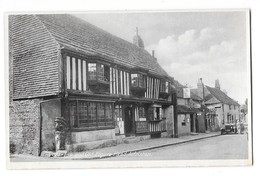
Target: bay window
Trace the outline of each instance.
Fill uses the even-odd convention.
[[[91,81],[95,80],[104,82],[108,82],[109,80],[109,67],[99,63],[88,63],[88,77],[90,81],[93,80]]]
[[[161,81],[160,90],[160,92],[167,93],[169,93],[169,82],[167,81]]]
[[[113,127],[113,105],[112,103],[96,102],[91,102],[79,100],[74,100],[76,101],[70,101],[69,106],[71,127],[75,128],[94,127],[98,128],[99,127]]]
[[[146,82],[144,76],[145,75],[139,74],[131,74],[131,86],[134,87],[145,88],[146,86]]]

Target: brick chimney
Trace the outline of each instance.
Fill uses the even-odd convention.
[[[220,89],[221,89],[220,86],[219,79],[216,79],[215,82],[215,88]]]
[[[155,56],[155,52],[156,51],[152,50],[152,56],[157,62],[157,58]]]

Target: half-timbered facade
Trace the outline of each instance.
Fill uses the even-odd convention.
[[[143,42],[137,31],[132,44],[71,15],[56,15],[14,15],[9,17],[10,38],[10,79],[11,83],[10,92],[10,112],[11,124],[10,140],[16,148],[16,152],[23,152],[37,154],[47,150],[54,150],[54,119],[61,116],[66,120],[68,129],[66,139],[67,148],[73,150],[81,150],[98,147],[104,144],[113,145],[120,142],[120,140],[130,136],[159,136],[166,131],[166,118],[173,119],[173,112],[171,90],[171,80],[166,72],[161,68],[156,59],[145,50]],[[17,128],[27,128],[23,131],[33,129],[35,132],[31,138],[17,138],[20,132]],[[28,126],[23,126],[18,123],[24,117],[30,120],[24,122]],[[26,109],[28,104],[32,103],[35,109],[29,109],[23,112],[21,107]],[[22,147],[18,145],[20,141],[27,143]],[[31,149],[26,148],[32,142]]]

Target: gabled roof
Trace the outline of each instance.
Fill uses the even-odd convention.
[[[207,86],[206,87],[207,89],[213,97],[211,98],[209,97],[205,97],[205,99],[207,98],[209,102],[213,98],[216,98],[219,102],[230,105],[241,106],[238,103],[228,96],[223,92],[219,89],[218,88],[214,88]]]
[[[87,22],[72,15],[64,14],[54,14],[52,15],[35,15],[43,24],[49,32],[62,47],[82,52],[87,55],[100,55],[108,59],[112,59],[114,63],[132,68],[139,67],[147,70],[151,73],[161,76],[169,76],[164,70],[152,56],[145,50],[131,43],[113,35]]]

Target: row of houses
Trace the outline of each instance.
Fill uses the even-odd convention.
[[[55,14],[57,15],[9,15],[9,44],[10,84],[9,88],[10,94],[9,118],[10,130],[9,136],[10,140],[10,147],[13,153],[27,153],[40,156],[43,151],[68,150],[77,151],[106,146],[116,145],[127,140],[142,140],[153,137],[176,137],[187,134],[218,130],[224,123],[234,123],[239,115],[239,104],[220,90],[219,82],[215,88],[206,86],[199,80],[197,89],[190,89],[182,85],[165,71],[158,63],[155,56],[148,53],[144,48],[144,43],[137,30],[132,43],[119,38],[97,27],[71,15]]]

